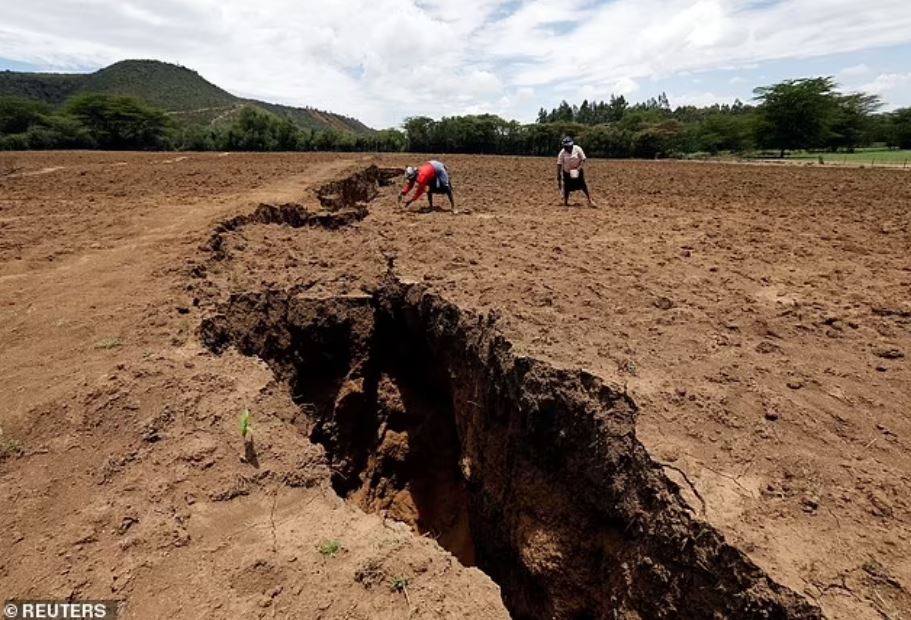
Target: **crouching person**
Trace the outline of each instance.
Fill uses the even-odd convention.
[[[426,192],[430,209],[433,210],[433,194],[445,194],[448,198],[453,213],[457,213],[455,205],[450,177],[448,170],[444,164],[435,160],[431,160],[417,168],[409,166],[405,172],[406,183],[401,192],[398,199],[400,203],[416,185],[415,193],[411,198],[407,199],[404,206],[407,207],[416,201]]]

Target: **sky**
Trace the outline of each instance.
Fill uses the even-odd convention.
[[[354,116],[376,128],[398,126],[407,116],[438,116],[487,112],[522,121],[533,121],[540,107],[554,108],[563,98],[574,103],[622,94],[634,102],[666,92],[672,106],[751,100],[753,88],[786,79],[820,75],[833,75],[844,91],[862,90],[880,95],[889,109],[911,105],[911,0],[322,0],[0,0],[0,69],[86,73],[127,58],[150,58],[181,64],[235,94],[294,106],[310,106]]]

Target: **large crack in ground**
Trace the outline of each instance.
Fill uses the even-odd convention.
[[[226,258],[225,239],[226,234],[238,231],[251,224],[276,224],[297,228],[309,226],[336,229],[351,225],[365,218],[369,213],[367,204],[379,195],[380,188],[391,184],[393,179],[401,176],[405,170],[398,168],[382,168],[372,165],[344,178],[327,183],[316,189],[315,196],[321,207],[316,208],[297,202],[275,204],[271,203],[260,203],[252,213],[235,216],[219,223],[204,247],[217,261]]]
[[[230,346],[266,361],[306,415],[303,431],[325,448],[337,494],[361,507],[407,523],[420,533],[431,535],[465,564],[478,566],[500,585],[505,604],[515,618],[580,620],[591,618],[821,618],[821,612],[796,593],[776,583],[712,527],[694,517],[678,489],[635,437],[637,407],[628,397],[588,373],[556,369],[544,362],[518,355],[490,318],[460,308],[419,286],[390,279],[371,296],[316,299],[281,290],[233,295],[201,328],[202,340],[216,353]]]

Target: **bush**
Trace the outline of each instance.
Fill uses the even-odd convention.
[[[224,150],[227,138],[225,132],[219,129],[212,127],[191,126],[182,129],[176,141],[177,149],[183,151],[203,151]]]
[[[51,108],[42,102],[18,97],[0,97],[0,134],[24,134],[33,125],[47,124],[47,120],[52,114]]]
[[[393,129],[389,129],[366,135],[360,135],[356,136],[356,147],[356,151],[401,152],[405,150],[407,145],[407,137],[403,132]]]
[[[580,142],[584,144],[584,148],[588,156],[611,158],[621,158],[630,157],[632,152],[633,137],[631,133],[621,128],[608,125],[599,125],[586,130],[579,138]]]
[[[29,150],[29,144],[28,135],[25,133],[20,133],[18,134],[9,134],[0,136],[0,150],[8,151],[17,150]]]
[[[28,144],[28,148],[36,150],[47,150],[56,148],[60,142],[60,138],[59,134],[50,128],[38,125],[34,125],[28,129],[25,135]]]
[[[56,142],[52,148],[62,148],[66,149],[75,148],[87,148],[91,149],[99,147],[87,128],[77,119],[63,114],[51,116],[48,120],[48,128],[53,132]]]
[[[683,124],[675,120],[670,120],[644,129],[636,133],[633,140],[633,152],[636,157],[649,158],[669,157],[683,152],[683,147],[685,135]]]
[[[275,151],[278,143],[277,132],[278,119],[270,114],[251,107],[244,107],[240,112],[239,116],[227,131],[226,147],[230,150],[263,151]]]
[[[301,144],[301,132],[297,125],[288,119],[283,119],[278,121],[274,128],[276,150],[283,151],[295,151],[300,150]]]
[[[690,134],[686,150],[692,152],[707,152],[713,155],[723,151],[741,153],[749,151],[755,148],[754,136],[755,132],[755,116],[751,114],[732,115],[728,114],[712,114],[707,116],[701,121],[691,126]]]

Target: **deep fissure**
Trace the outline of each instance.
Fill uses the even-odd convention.
[[[405,171],[400,168],[382,168],[372,165],[345,177],[319,186],[314,193],[320,207],[314,208],[300,202],[274,203],[261,203],[250,213],[238,215],[225,220],[216,225],[212,234],[204,247],[217,260],[223,260],[227,255],[224,235],[238,231],[251,224],[275,224],[294,228],[309,227],[320,227],[333,230],[349,226],[363,219],[369,214],[368,203],[378,196],[381,188],[388,186]]]
[[[418,286],[389,281],[371,296],[314,299],[279,291],[235,295],[200,328],[203,340],[216,353],[231,345],[268,363],[305,414],[310,439],[324,446],[336,493],[359,506],[410,524],[415,530],[432,536],[463,563],[478,566],[500,585],[505,604],[515,618],[820,618],[822,613],[801,596],[776,583],[713,528],[695,518],[672,483],[635,437],[636,406],[629,398],[590,374],[556,369],[543,362],[516,355],[491,318],[467,312]]]

